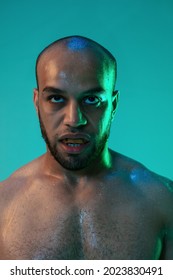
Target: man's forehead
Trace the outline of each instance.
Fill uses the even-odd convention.
[[[114,61],[109,54],[105,51],[103,47],[93,41],[87,40],[84,38],[73,37],[61,41],[55,42],[47,47],[41,54],[38,61],[37,66],[37,72],[39,80],[41,76],[47,74],[50,78],[50,74],[57,77],[61,71],[65,71],[68,73],[76,74],[80,76],[80,71],[87,79],[90,72],[90,76],[103,76],[107,79],[109,73],[109,79],[115,79],[115,71],[116,65]]]
[[[86,62],[92,60],[93,62],[95,61],[99,62],[98,61],[102,62],[106,59],[104,54],[100,52],[100,50],[95,47],[89,46],[84,42],[74,41],[70,41],[67,45],[61,44],[54,45],[47,49],[40,59],[40,61],[44,62],[45,63],[52,59],[57,60],[63,60],[63,58],[68,59],[67,62],[71,60],[76,60],[78,63],[78,58],[79,60],[80,61]]]
[[[98,73],[105,72],[105,71],[107,67],[105,67],[107,63],[105,63],[105,59],[94,53],[90,50],[86,49],[82,51],[72,52],[68,49],[63,47],[64,46],[58,46],[58,48],[53,48],[47,52],[41,60],[38,66],[38,74],[51,72],[52,73],[58,73],[61,71],[73,72],[74,71],[79,73],[80,72],[86,71]]]

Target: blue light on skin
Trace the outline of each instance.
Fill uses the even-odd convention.
[[[148,185],[155,184],[157,187],[158,183],[158,175],[157,175],[152,172],[147,171],[149,170],[145,170],[138,168],[136,168],[132,170],[130,174],[130,178],[134,184],[141,185],[146,184]],[[160,176],[159,175],[160,183],[165,185],[169,191],[173,192],[172,188],[170,188],[170,185],[169,180],[164,177]]]
[[[72,50],[77,50],[75,51],[80,50],[86,48],[86,47],[88,44],[88,42],[84,39],[79,38],[75,37],[77,38],[73,38],[68,42],[67,46],[70,50],[74,51]]]
[[[148,172],[145,170],[140,169],[136,168],[134,169],[133,169],[130,175],[131,180],[135,183],[139,184],[141,182],[145,183],[149,183],[150,180],[151,182],[151,177],[149,173],[150,172]]]

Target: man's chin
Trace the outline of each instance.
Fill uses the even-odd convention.
[[[81,170],[85,168],[89,165],[89,161],[86,157],[86,159],[82,159],[80,156],[76,155],[72,155],[64,157],[62,156],[61,158],[58,154],[58,157],[56,154],[52,154],[54,158],[57,162],[59,164],[65,169],[72,171],[77,171]]]
[[[81,150],[79,150],[75,147],[70,147],[70,149],[69,150],[61,149],[61,148],[56,146],[52,147],[49,146],[49,150],[52,155],[57,162],[59,164],[64,168],[68,170],[74,171],[81,170],[87,167],[91,164],[93,159],[93,155],[95,155],[95,149],[93,146],[92,149],[88,147],[86,148],[81,148]]]

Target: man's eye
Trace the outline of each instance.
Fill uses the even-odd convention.
[[[61,96],[51,96],[48,98],[50,102],[51,101],[53,103],[63,103],[64,102],[64,98]]]
[[[86,97],[84,100],[84,103],[90,105],[95,105],[99,103],[100,101],[98,97],[94,96],[88,96],[90,97]]]

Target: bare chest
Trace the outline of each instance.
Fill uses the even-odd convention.
[[[161,247],[160,234],[161,228],[156,214],[149,204],[147,210],[143,203],[136,203],[132,200],[119,202],[113,199],[108,201],[102,199],[94,202],[81,204],[67,203],[62,200],[50,203],[44,203],[36,206],[35,202],[31,202],[24,200],[19,204],[14,204],[7,215],[4,222],[2,235],[4,258],[11,259],[155,259],[159,258]]]

